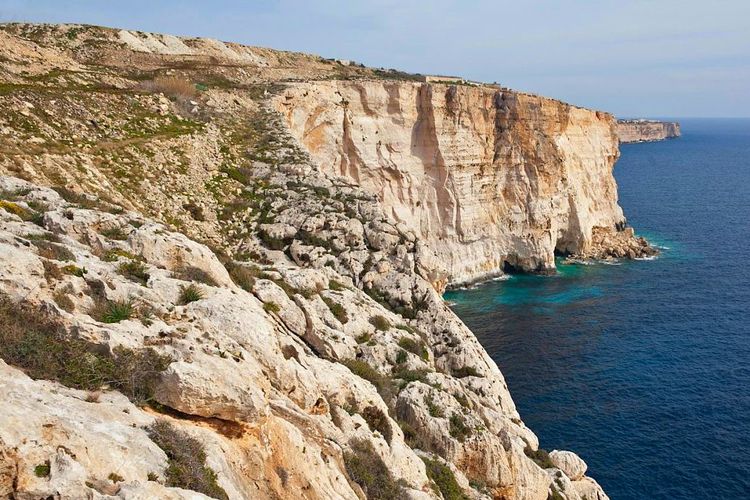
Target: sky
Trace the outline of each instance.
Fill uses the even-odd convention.
[[[562,1],[540,0],[265,0],[0,0],[0,22],[16,21],[85,23],[190,36],[203,36],[278,49],[299,51],[360,62],[369,66],[395,68],[416,73],[456,75],[562,99],[573,104],[608,111],[622,117],[750,117],[750,0],[572,0]]]

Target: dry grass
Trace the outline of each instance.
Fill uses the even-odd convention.
[[[45,240],[32,240],[31,242],[37,249],[39,256],[52,260],[63,261],[71,261],[75,260],[75,256],[69,249],[62,245]]]
[[[218,286],[218,284],[210,274],[199,268],[193,266],[179,265],[173,272],[174,278],[185,281],[194,282],[199,282],[211,286]]]
[[[400,484],[396,482],[385,464],[375,451],[369,441],[356,441],[350,445],[353,451],[344,453],[344,460],[347,472],[352,480],[362,488],[368,500],[390,500],[400,498],[405,498],[405,492]]]
[[[226,492],[218,485],[216,473],[205,464],[206,454],[201,442],[178,429],[166,420],[158,420],[148,428],[149,437],[165,452],[168,458],[168,466],[165,472],[167,486],[193,490],[218,499],[228,499]]]
[[[160,355],[151,349],[134,350],[118,347],[111,353],[79,339],[72,338],[61,324],[36,307],[13,303],[8,296],[0,294],[0,357],[10,364],[22,369],[33,379],[55,380],[69,387],[91,391],[95,391],[106,385],[120,391],[135,402],[142,403],[150,400],[160,373],[172,362],[171,358]]]
[[[378,331],[385,331],[391,328],[391,325],[387,318],[381,315],[376,315],[371,317],[369,321]]]
[[[141,89],[147,92],[156,93],[161,93],[174,99],[190,100],[196,98],[198,94],[197,90],[194,84],[184,78],[173,76],[157,76],[152,80],[141,83]]]

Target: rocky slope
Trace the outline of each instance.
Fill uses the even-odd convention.
[[[638,119],[640,120],[617,120],[617,135],[621,143],[649,142],[658,141],[681,136],[680,123]]]
[[[6,326],[1,344],[0,494],[17,498],[204,498],[425,498],[606,499],[581,459],[569,452],[544,452],[519,417],[500,371],[469,331],[442,301],[439,292],[449,283],[496,273],[506,264],[523,269],[550,270],[554,250],[585,257],[638,256],[649,248],[623,225],[611,169],[617,155],[611,117],[547,99],[493,88],[426,84],[418,76],[341,64],[313,56],[193,39],[73,25],[12,25],[0,28],[0,158],[0,316]]]

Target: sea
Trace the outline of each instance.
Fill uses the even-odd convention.
[[[681,119],[682,137],[660,142],[623,145],[614,172],[619,188],[620,203],[632,227],[662,251],[656,259],[610,263],[568,264],[559,259],[556,276],[515,275],[468,289],[448,292],[445,297],[500,367],[523,420],[539,436],[541,448],[574,450],[588,463],[588,474],[597,480],[612,499],[750,499],[750,119]]]

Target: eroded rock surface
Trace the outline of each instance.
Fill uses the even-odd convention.
[[[325,172],[347,177],[378,197],[391,218],[406,225],[430,245],[447,271],[449,282],[456,284],[486,277],[508,269],[546,272],[554,270],[554,254],[612,256],[616,248],[605,245],[609,239],[595,238],[594,233],[608,233],[627,244],[633,234],[615,235],[624,225],[624,215],[617,202],[617,187],[611,172],[619,155],[614,118],[608,114],[579,108],[555,100],[492,87],[383,81],[337,81],[291,84],[273,103],[285,117],[291,131]],[[633,247],[636,255],[641,256],[641,245]]]

